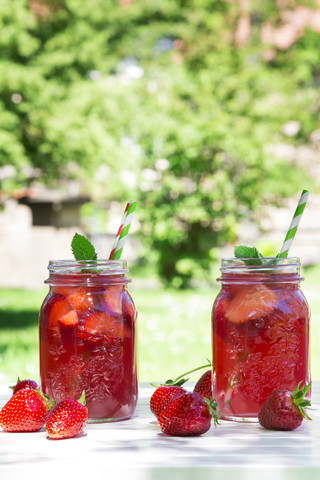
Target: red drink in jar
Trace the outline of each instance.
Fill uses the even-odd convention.
[[[235,259],[222,260],[220,281],[223,286],[215,301],[212,311],[213,367],[213,382],[214,396],[225,419],[241,421],[256,421],[261,405],[275,388],[283,388],[293,390],[300,381],[302,386],[310,383],[309,362],[309,309],[305,298],[300,289],[299,284],[301,280],[299,259],[295,258],[276,259],[272,258],[256,259]]]
[[[84,389],[90,421],[109,421],[129,418],[135,411],[138,390],[137,384],[135,344],[136,307],[127,289],[126,262],[121,260],[71,261],[50,261],[49,266],[50,277],[46,281],[50,286],[50,290],[41,307],[39,320],[40,340],[40,372],[42,389],[52,400],[59,401],[65,398],[78,399]]]

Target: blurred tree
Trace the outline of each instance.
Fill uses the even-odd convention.
[[[86,0],[80,3],[75,0],[14,0],[0,3],[1,44],[0,48],[0,166],[15,166],[16,175],[3,176],[0,187],[4,193],[26,184],[26,171],[31,167],[42,171],[42,180],[48,183],[77,177],[98,198],[126,200],[137,195],[145,255],[156,259],[161,277],[177,286],[186,286],[192,277],[203,275],[214,256],[216,247],[236,238],[236,225],[240,218],[257,211],[266,202],[275,202],[312,183],[305,170],[297,165],[294,153],[299,146],[308,144],[312,133],[318,128],[319,111],[320,37],[315,15],[320,13],[314,1],[273,2],[210,0]],[[278,145],[283,147],[279,156]]]

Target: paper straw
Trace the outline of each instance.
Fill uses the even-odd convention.
[[[130,201],[126,206],[119,229],[115,238],[113,247],[109,257],[109,259],[120,259],[124,245],[128,235],[129,230],[133,217],[136,207],[137,201]]]
[[[307,202],[309,196],[309,192],[307,190],[303,190],[296,209],[292,220],[287,233],[283,244],[279,254],[279,258],[287,258],[288,254],[290,248],[298,227],[300,221]]]
[[[119,238],[126,216],[130,203],[131,202],[128,202],[124,211],[121,221],[118,231],[114,239],[111,252],[109,256],[109,259],[112,259],[115,252],[115,251]]]

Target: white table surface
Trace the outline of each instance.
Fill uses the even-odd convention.
[[[51,479],[78,478],[145,480],[153,479],[178,480],[215,480],[270,479],[274,480],[303,478],[307,480],[312,479],[320,479],[320,382],[313,384],[312,405],[314,409],[311,413],[313,421],[303,423],[297,430],[289,432],[273,431],[263,429],[256,423],[238,423],[222,421],[216,429],[213,425],[207,433],[199,437],[170,437],[161,433],[149,408],[149,400],[154,388],[146,384],[140,385],[138,406],[134,417],[127,421],[88,425],[84,434],[78,437],[62,440],[49,440],[44,429],[34,433],[11,433],[0,431],[0,479]],[[11,392],[7,386],[0,385],[0,408],[9,399]]]

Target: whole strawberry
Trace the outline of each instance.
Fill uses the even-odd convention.
[[[180,396],[170,403],[160,414],[158,418],[158,424],[162,432],[169,435],[178,436],[198,436],[208,431],[211,425],[211,420],[213,415],[215,426],[218,418],[216,401],[206,401],[200,394],[192,392],[187,392]]]
[[[208,370],[200,377],[195,386],[193,391],[200,394],[201,396],[210,400],[213,396],[212,385],[212,370]]]
[[[20,390],[13,395],[0,411],[0,425],[2,429],[8,432],[29,432],[41,430],[45,422],[47,407],[47,403],[45,397],[38,391],[29,388]]]
[[[170,403],[181,395],[187,391],[181,386],[188,381],[188,378],[182,378],[185,376],[198,370],[206,367],[211,366],[211,362],[207,361],[210,362],[206,364],[191,370],[179,376],[174,380],[170,379],[168,380],[157,388],[151,397],[150,402],[150,408],[153,414],[158,417],[162,410]],[[208,397],[211,398],[212,394]]]
[[[299,389],[301,382],[300,382],[292,393],[286,389],[275,389],[263,404],[258,415],[258,419],[261,426],[267,429],[284,430],[293,430],[300,426],[304,418],[305,419],[311,420],[304,409],[307,408],[311,405],[310,401],[304,398],[311,386],[310,384]]]
[[[24,389],[30,389],[30,388],[35,390],[38,388],[38,384],[33,380],[28,379],[22,380],[18,377],[16,385],[9,387],[13,390],[13,394],[14,394],[18,391]]]
[[[168,404],[180,396],[187,392],[186,390],[180,386],[176,385],[160,385],[154,392],[151,397],[150,402],[150,408],[153,414],[157,417]]]
[[[81,433],[87,424],[88,416],[88,411],[85,405],[84,392],[79,400],[67,399],[63,400],[56,405],[54,407],[48,415],[46,423],[46,430],[49,436],[54,439],[60,439],[73,437]]]

